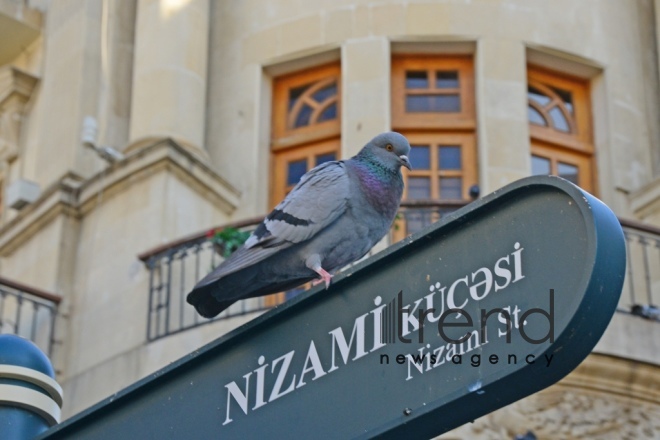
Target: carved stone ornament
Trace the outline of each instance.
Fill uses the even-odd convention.
[[[39,79],[30,74],[12,66],[5,66],[0,69],[0,161],[11,161],[17,156],[19,149],[19,140],[25,107]]]
[[[587,360],[585,368],[580,367],[564,380],[540,392],[521,400],[443,435],[438,440],[463,440],[510,439],[532,432],[537,439],[589,440],[621,440],[656,439],[660,437],[660,367],[596,355],[597,363]]]

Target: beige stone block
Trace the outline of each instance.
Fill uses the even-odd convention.
[[[323,41],[326,43],[341,43],[353,36],[353,20],[354,10],[351,8],[340,8],[342,9],[331,10],[323,15]]]
[[[487,168],[494,167],[507,168],[515,170],[519,170],[527,173],[531,172],[530,161],[529,129],[527,121],[514,121],[510,120],[488,119],[483,126],[479,150],[487,150],[488,161],[484,164]],[[482,151],[479,151],[480,158]]]
[[[203,146],[203,125],[205,110],[205,85],[202,78],[195,75],[183,73],[175,66],[153,70],[149,69],[143,72],[136,72],[134,79],[134,85],[131,130],[131,136],[133,140],[156,135],[173,137],[198,147]]]
[[[447,33],[450,23],[457,18],[450,15],[450,6],[446,3],[413,3],[407,5],[406,15],[405,16],[406,30],[409,35],[435,35]]]
[[[233,10],[232,15],[235,20],[244,20],[245,24],[243,31],[253,32],[279,25],[294,18],[312,14],[318,13],[319,7],[314,1],[288,0],[279,0],[275,1],[263,0],[242,0],[238,2],[216,2],[223,3],[223,7]]]
[[[280,26],[275,26],[246,36],[242,43],[241,49],[242,51],[242,65],[253,63],[260,63],[271,58],[278,53],[280,34]]]
[[[61,383],[65,396],[62,414],[65,419],[70,417],[138,380],[139,363],[140,359],[136,351],[130,351],[97,365],[78,375],[67,379]],[[76,355],[84,355],[84,353],[76,353]]]
[[[526,82],[522,82],[498,80],[484,79],[482,100],[481,98],[478,104],[483,105],[483,112],[486,118],[490,118],[510,120],[521,122],[527,122],[527,103]]]
[[[370,23],[371,23],[371,11],[369,7],[365,5],[355,5],[353,11],[353,30],[352,34],[353,38],[363,38],[372,35]]]
[[[342,156],[347,157],[357,153],[361,147],[375,135],[390,128],[390,83],[389,79],[390,63],[389,41],[384,38],[369,38],[371,39],[354,40],[344,45],[342,55]]]
[[[406,23],[403,19],[405,16],[405,6],[402,4],[374,4],[371,8],[371,18],[370,22],[372,34],[378,36],[395,36],[405,34],[406,30]]]
[[[518,40],[512,40],[487,37],[479,40],[478,47],[478,67],[480,77],[490,80],[514,81],[522,84],[526,84],[526,74],[527,68],[525,60],[525,46],[523,42]]]
[[[321,44],[322,24],[320,15],[312,15],[289,22],[283,25],[279,26],[280,38],[280,54],[287,54],[307,49]]]
[[[520,169],[516,170],[509,167],[501,168],[489,166],[480,180],[480,191],[482,195],[486,195],[511,183],[523,178],[530,176],[530,169],[526,170]]]
[[[196,0],[182,4],[158,1],[140,0],[138,4],[133,81],[130,132],[131,142],[150,136],[171,136],[199,148],[203,148],[205,103],[208,48],[208,0]]]
[[[371,38],[371,39],[352,42],[346,44],[343,53],[344,65],[343,72],[346,81],[350,82],[357,81],[365,81],[380,80],[387,81],[389,77],[390,66],[388,40],[381,38]]]

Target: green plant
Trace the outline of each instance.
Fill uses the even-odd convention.
[[[241,246],[247,239],[250,235],[250,231],[243,231],[230,227],[211,230],[207,233],[207,236],[214,246],[217,252],[225,258],[227,257]]]

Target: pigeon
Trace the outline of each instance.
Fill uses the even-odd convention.
[[[313,284],[325,283],[325,288],[329,287],[333,272],[363,257],[390,229],[399,207],[404,185],[401,173],[401,166],[411,169],[409,160],[410,144],[404,136],[395,132],[385,132],[377,136],[365,145],[357,155],[347,160],[325,162],[306,173],[291,191],[258,226],[241,247],[210,273],[200,280],[188,295],[187,300],[203,317],[213,318],[238,300],[285,291],[318,278]]]

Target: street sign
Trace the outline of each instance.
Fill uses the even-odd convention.
[[[46,433],[45,439],[185,438],[204,439],[230,438],[427,438],[438,435],[551,385],[573,370],[591,351],[609,323],[618,302],[625,271],[624,238],[617,218],[603,203],[564,180],[552,177],[534,177],[520,180],[444,218],[440,222],[335,277],[329,291],[318,287],[276,308]]]

